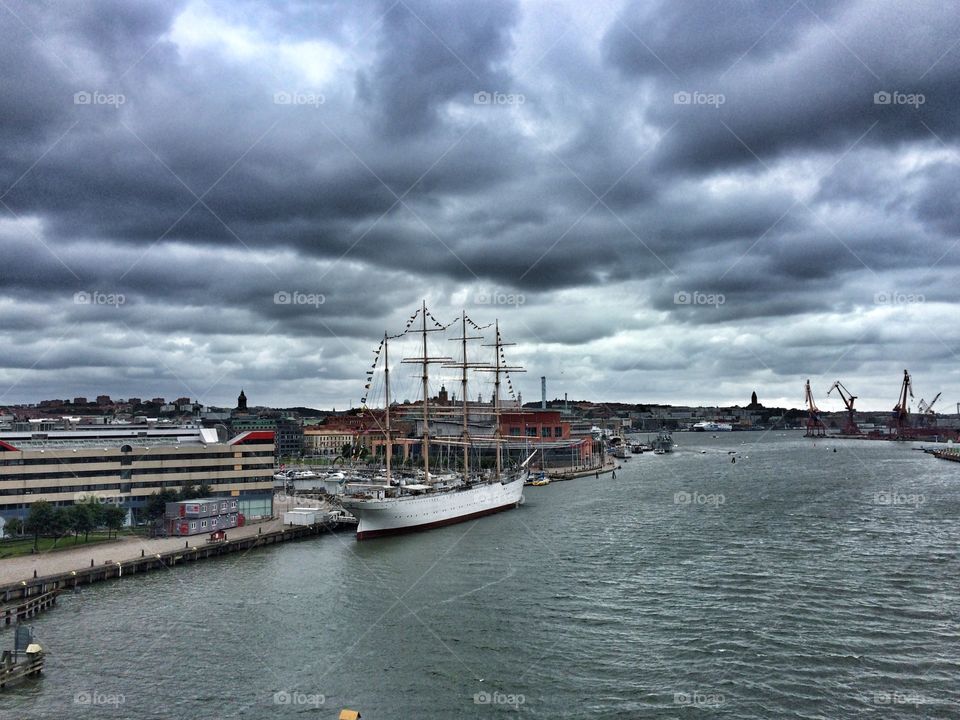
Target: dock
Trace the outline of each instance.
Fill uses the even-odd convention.
[[[613,472],[621,467],[619,464],[605,464],[604,466],[579,470],[546,470],[546,475],[553,481],[562,481],[590,477],[596,477]]]
[[[27,678],[40,675],[43,669],[44,661],[44,651],[38,646],[32,646],[24,653],[12,653],[8,651],[4,651],[0,660],[0,690],[10,685]],[[21,660],[20,655],[24,656]]]
[[[943,449],[933,450],[930,454],[937,458],[956,462],[960,462],[960,450],[951,448],[949,449]]]
[[[4,608],[0,609],[0,618],[4,627],[11,626],[14,622],[28,619],[39,613],[55,605],[57,595],[59,590],[55,589],[35,596],[18,604],[8,606]]]
[[[346,523],[334,523],[326,522],[312,525],[292,526],[269,532],[221,542],[207,543],[205,536],[197,535],[185,538],[184,548],[122,561],[108,561],[103,564],[80,568],[72,571],[26,579],[0,586],[0,603],[5,605],[23,599],[34,610],[44,609],[55,603],[55,597],[41,600],[52,593],[104,581],[123,578],[157,570],[168,570],[177,566],[286,542],[295,541],[327,534],[342,528],[355,527]]]
[[[40,675],[43,669],[44,661],[44,651],[40,644],[34,641],[32,627],[17,624],[13,650],[5,650],[0,657],[0,690],[4,690],[7,686],[28,678]]]

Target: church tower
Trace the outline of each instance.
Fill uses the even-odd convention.
[[[242,389],[238,397],[237,402],[237,411],[242,412],[247,412],[247,399],[243,390]]]

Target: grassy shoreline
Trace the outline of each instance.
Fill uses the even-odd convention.
[[[5,539],[0,542],[0,560],[35,554],[43,554],[89,546],[115,542],[125,537],[135,534],[130,532],[113,533],[109,534],[105,531],[90,532],[89,538],[68,536],[57,539],[50,537],[41,537],[39,540],[37,553],[33,553],[34,541],[33,536],[19,536],[13,539]]]

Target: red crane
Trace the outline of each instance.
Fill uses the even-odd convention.
[[[897,438],[903,438],[907,433],[903,432],[909,429],[909,414],[908,395],[912,400],[913,396],[911,377],[907,369],[905,369],[898,404],[893,408],[892,415],[892,420],[893,428]]]
[[[820,418],[820,412],[816,405],[813,397],[809,379],[807,379],[805,387],[805,398],[808,408],[808,416],[805,437],[822,437],[826,435],[826,429],[824,424]]]
[[[854,412],[854,402],[857,397],[852,395],[838,379],[831,387],[827,394],[829,396],[832,391],[836,389],[846,408],[847,412],[847,419],[842,431],[843,435],[860,435],[862,434],[855,421]]]

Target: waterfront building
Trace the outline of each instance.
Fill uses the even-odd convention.
[[[193,426],[157,427],[140,425],[79,426],[75,429],[0,433],[0,520],[26,517],[32,504],[42,499],[56,506],[65,506],[93,497],[125,507],[135,522],[149,496],[163,489],[176,491],[185,486],[207,486],[212,496],[237,499],[238,510],[248,518],[272,515],[272,497],[275,439],[270,431],[244,432],[228,441],[218,436],[217,430]]]
[[[303,452],[305,457],[324,458],[332,460],[339,456],[344,445],[355,445],[358,436],[356,432],[348,429],[344,429],[317,427],[312,427],[303,430]]]
[[[500,417],[500,433],[503,438],[520,437],[550,439],[567,439],[571,438],[570,423],[562,419],[560,410],[541,409],[533,411],[529,410],[522,412],[503,412]]]
[[[168,533],[173,536],[186,536],[223,530],[238,527],[244,523],[246,517],[240,512],[238,499],[234,497],[208,497],[167,503],[165,507],[165,526]]]

